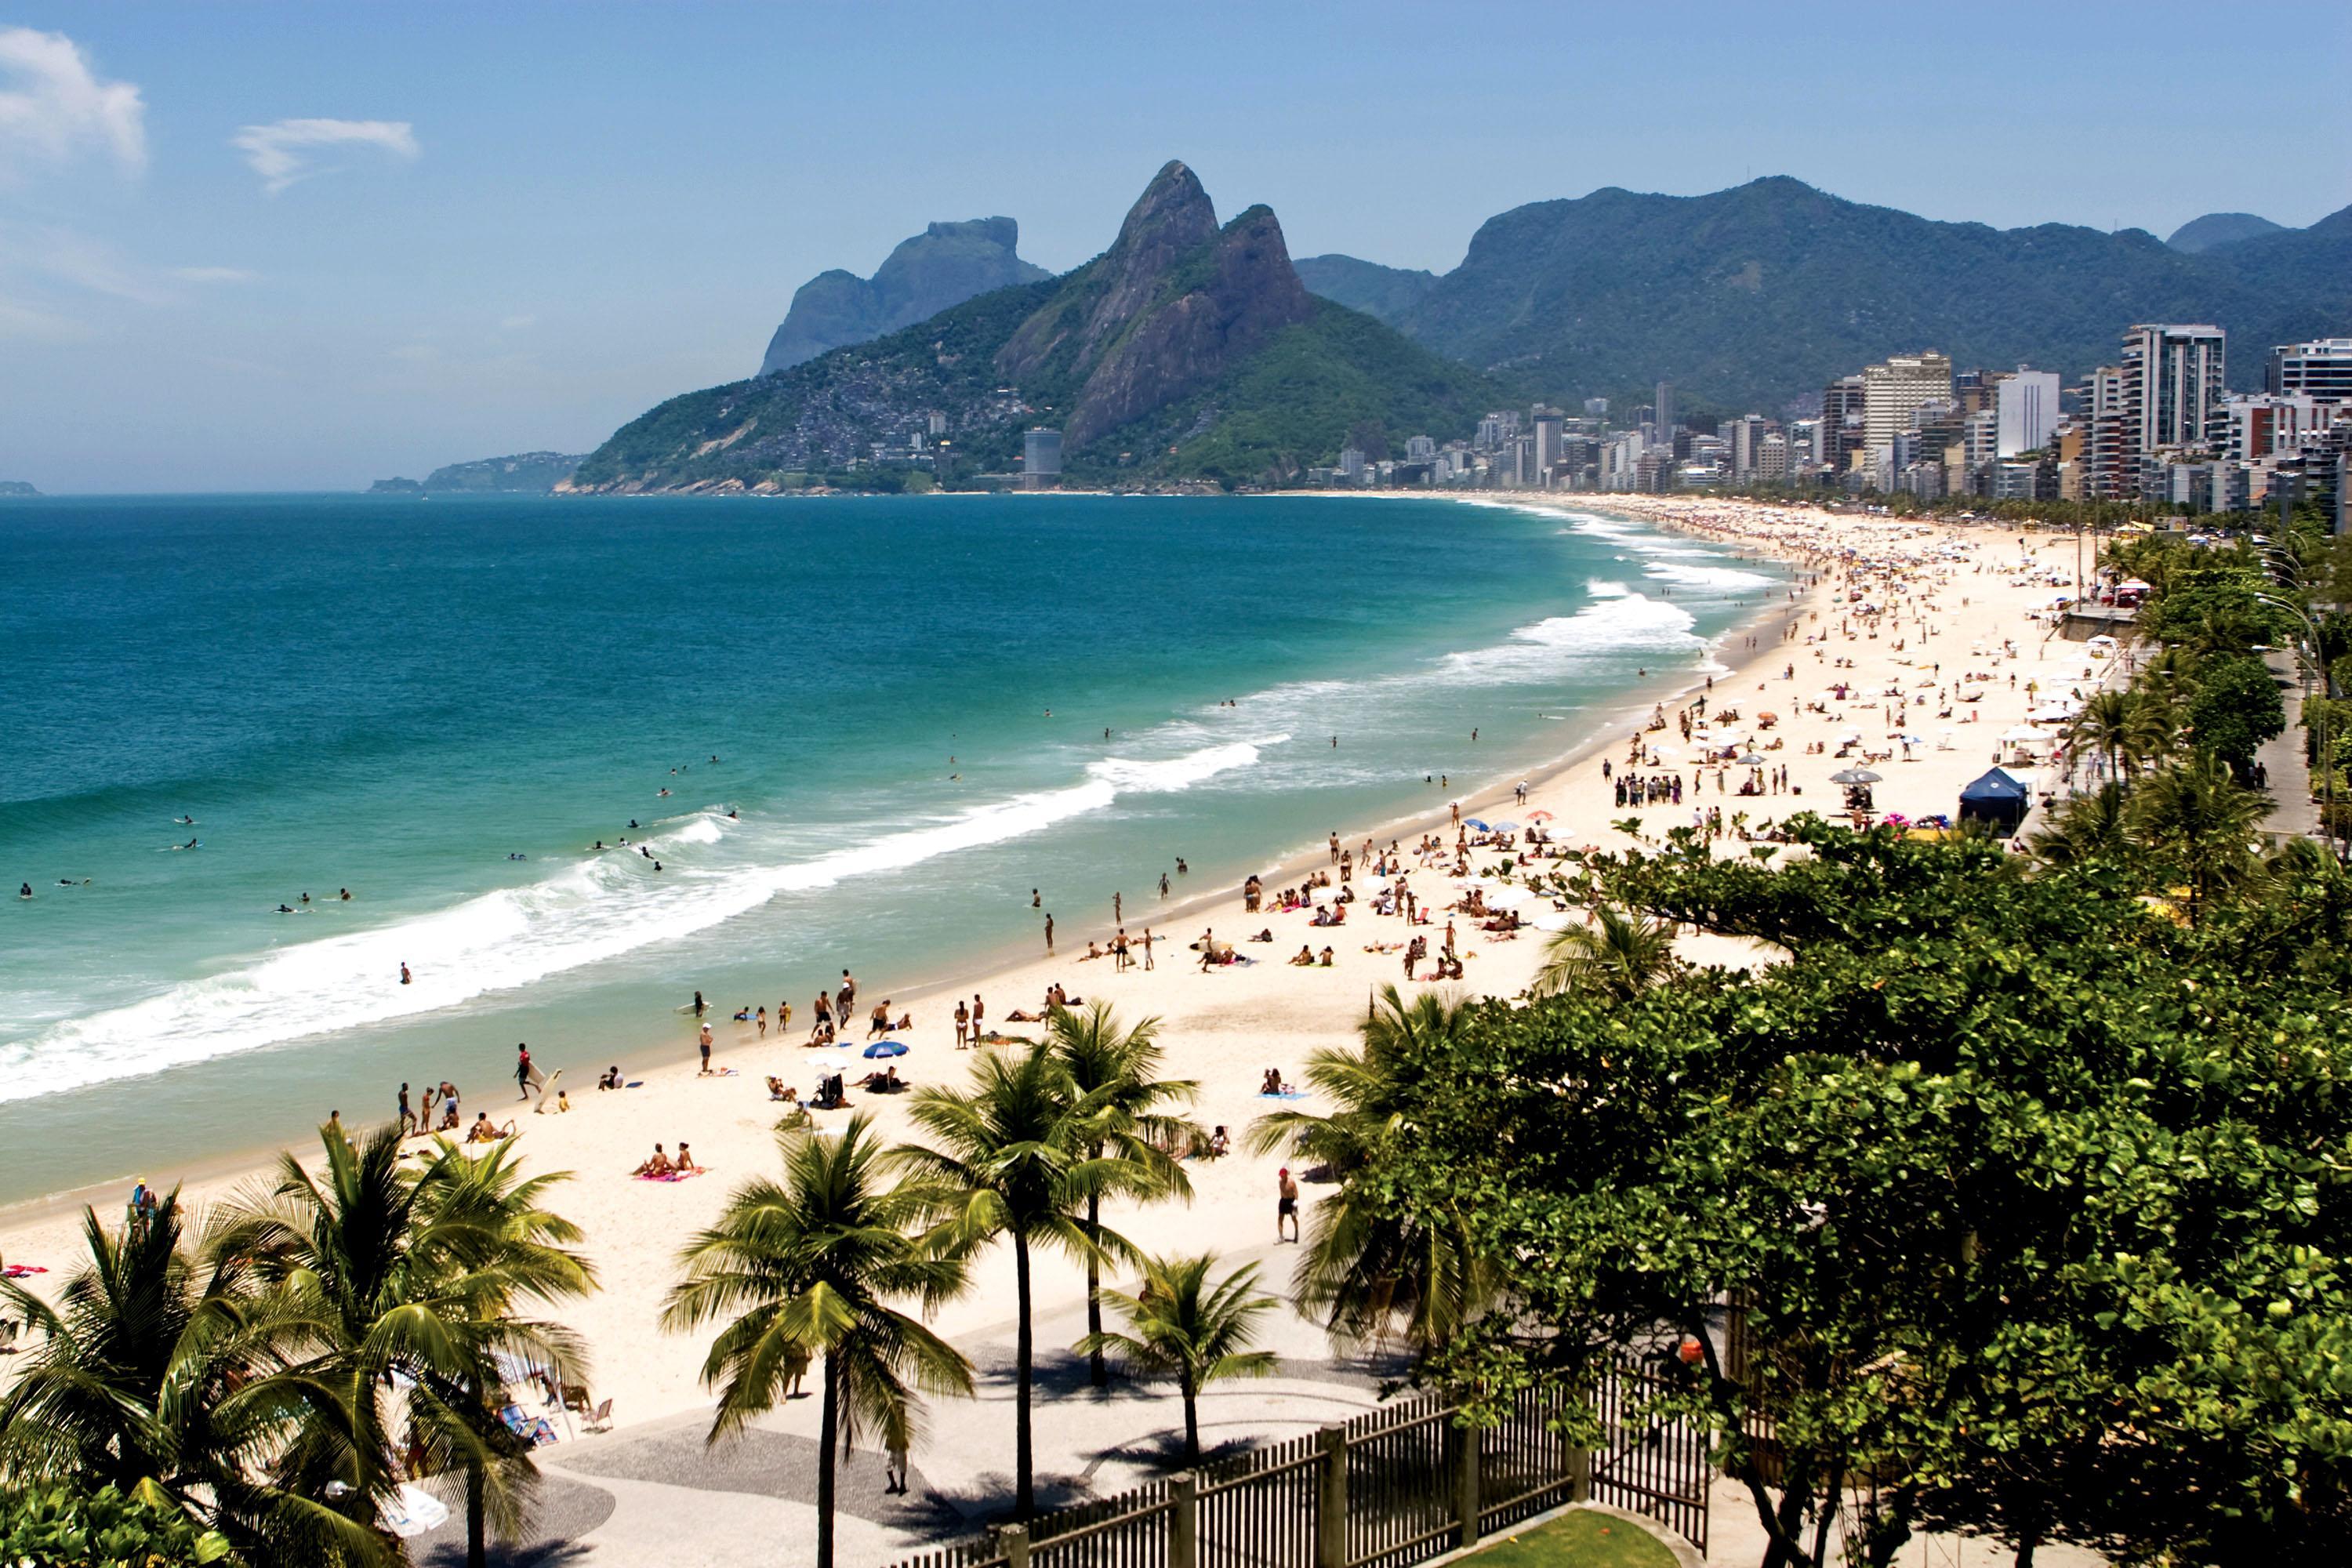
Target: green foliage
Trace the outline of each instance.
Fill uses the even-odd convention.
[[[2051,225],[2005,231],[1847,202],[1783,176],[1692,198],[1614,190],[1520,206],[1486,220],[1462,262],[1399,318],[1424,345],[1474,365],[1530,360],[1546,384],[1564,394],[1617,394],[1670,378],[1687,400],[1767,410],[1887,354],[1935,344],[1961,365],[2036,363],[2074,376],[2113,359],[2123,325],[2137,321],[2220,321],[2236,342],[2267,345],[2341,330],[2352,304],[2352,208],[2313,226],[2190,256],[2142,233]]]
[[[2261,658],[2248,655],[2216,659],[2202,669],[2186,713],[2194,743],[2242,772],[2250,766],[2258,747],[2283,732],[2286,720],[2277,681]]]
[[[1990,845],[1852,835],[1801,821],[1787,864],[1715,863],[1699,846],[1594,863],[1593,891],[1640,913],[1773,943],[1788,960],[1753,972],[1706,971],[1622,1000],[1576,992],[1520,1005],[1495,1003],[1393,1068],[1415,1110],[1356,1182],[1360,1203],[1432,1224],[1464,1218],[1511,1308],[1475,1318],[1434,1369],[1494,1402],[1538,1373],[1570,1374],[1678,1331],[1702,1336],[1726,1291],[1755,1354],[1740,1368],[1706,1340],[1700,1366],[1676,1369],[1658,1408],[1707,1426],[1790,1565],[1814,1562],[1808,1509],[1851,1476],[1872,1474],[1879,1511],[1864,1523],[1886,1551],[1921,1525],[1979,1529],[2016,1544],[2080,1541],[2126,1560],[2328,1561],[2352,1550],[2352,1421],[2344,1417],[2352,1344],[2352,1012],[2343,944],[2346,875],[2322,854],[2213,884],[2208,915],[2190,930],[2154,918],[2136,898],[2150,882],[2104,857],[2030,876]],[[1776,1500],[1745,1430],[1753,1415],[1775,1422],[1786,1492]]]
[[[0,1489],[0,1564],[37,1564],[41,1568],[196,1568],[205,1564],[238,1568],[226,1539],[216,1531],[200,1531],[178,1509],[143,1497],[127,1496],[111,1482],[92,1490],[78,1484]]]

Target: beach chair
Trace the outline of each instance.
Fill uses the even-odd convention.
[[[583,1425],[588,1430],[593,1432],[609,1432],[613,1426],[611,1415],[613,1401],[609,1397],[595,1405],[593,1408],[583,1412]]]

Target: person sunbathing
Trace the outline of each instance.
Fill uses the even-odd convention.
[[[673,1173],[676,1168],[666,1153],[664,1145],[657,1142],[652,1155],[632,1172],[632,1176],[639,1178],[653,1178],[666,1176]]]
[[[766,1079],[772,1102],[797,1103],[797,1089],[786,1085],[780,1077],[770,1075]]]
[[[617,1064],[614,1064],[598,1079],[598,1088],[600,1091],[620,1089],[623,1086],[622,1073]]]
[[[1275,939],[1270,928],[1265,928],[1249,940],[1255,942],[1269,943],[1273,942]]]
[[[1079,957],[1078,962],[1082,962],[1099,959],[1106,956],[1095,940],[1089,939],[1087,952]]]
[[[681,1175],[701,1173],[705,1169],[694,1161],[688,1143],[682,1141],[679,1152],[673,1173]]]
[[[905,1031],[913,1027],[910,1011],[902,1015],[893,1027],[896,1031]]]
[[[1208,1142],[1208,1152],[1211,1158],[1222,1158],[1229,1152],[1230,1139],[1226,1127],[1221,1123],[1214,1127]]]
[[[491,1123],[487,1111],[478,1112],[477,1120],[468,1130],[466,1142],[469,1143],[494,1142],[515,1136],[516,1125],[510,1121],[502,1127]]]
[[[1334,959],[1334,949],[1328,945],[1320,951],[1318,963],[1320,967],[1332,967]]]
[[[1311,949],[1303,943],[1301,949],[1288,963],[1293,966],[1314,966],[1315,958]]]

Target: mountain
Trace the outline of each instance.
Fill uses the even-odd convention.
[[[448,465],[433,471],[423,482],[398,478],[373,482],[368,493],[547,493],[569,478],[584,459],[580,456],[541,451]]]
[[[1047,272],[1016,256],[1017,223],[1010,217],[999,216],[967,221],[929,224],[924,233],[899,243],[869,280],[838,268],[822,273],[797,289],[786,318],[771,340],[759,374],[774,374],[840,346],[866,342],[928,318],[984,292],[1047,278]]]
[[[2195,218],[2174,231],[2164,243],[2177,250],[2195,254],[2248,238],[2282,231],[2283,226],[2250,213],[2211,213]]]
[[[1063,430],[1065,471],[1075,480],[1136,482],[1203,479],[1227,484],[1284,478],[1332,458],[1349,437],[1465,434],[1479,413],[1518,394],[1414,345],[1371,318],[1311,296],[1297,279],[1276,216],[1260,205],[1223,224],[1190,168],[1171,162],[1152,179],[1105,253],[1063,277],[993,291],[871,342],[839,348],[781,373],[676,397],[625,426],[582,464],[568,490],[775,490],[826,481],[884,488],[901,482],[935,416],[946,427],[945,478],[1012,470],[1026,428],[1042,423]]]
[[[1338,253],[1297,259],[1293,264],[1304,286],[1315,295],[1391,323],[1434,286],[1438,276],[1428,271],[1392,268]]]
[[[28,482],[15,480],[0,480],[0,498],[26,498],[37,497],[41,493]]]
[[[2218,321],[2233,335],[2232,379],[2244,385],[2258,378],[2263,345],[2344,330],[2352,321],[2352,268],[2339,264],[2351,208],[2306,229],[2280,231],[2192,256],[2137,230],[2108,232],[2056,224],[2006,231],[1844,201],[1782,176],[1699,197],[1672,197],[1612,189],[1514,208],[1480,226],[1463,262],[1396,319],[1422,344],[1475,365],[1521,370],[1555,396],[1628,394],[1666,378],[1682,388],[1685,407],[1769,409],[1892,353],[1936,347],[1967,366],[2032,363],[2074,375],[2114,358],[2122,329],[2137,321]]]

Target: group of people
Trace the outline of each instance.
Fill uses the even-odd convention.
[[[664,1144],[657,1142],[652,1154],[631,1173],[633,1178],[649,1180],[674,1180],[681,1177],[703,1173],[706,1169],[694,1160],[687,1142],[681,1141],[675,1160],[667,1154]]]

